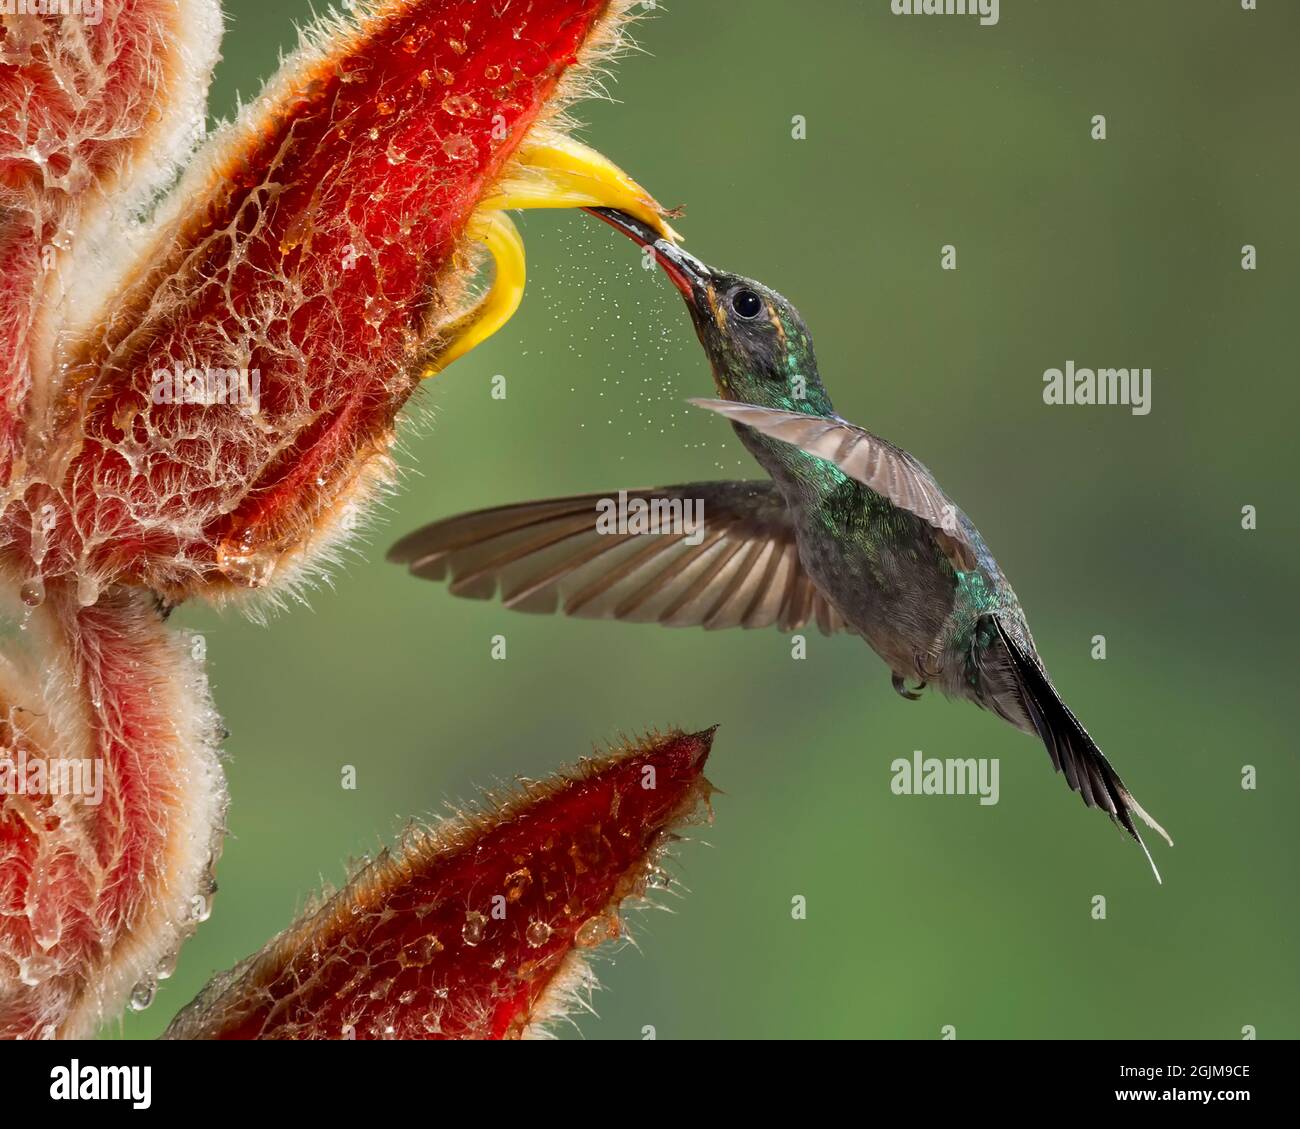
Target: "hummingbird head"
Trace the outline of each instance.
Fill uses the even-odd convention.
[[[656,261],[684,297],[699,338],[711,362],[717,391],[725,398],[760,406],[823,415],[834,411],[818,374],[811,335],[800,313],[784,296],[752,279],[713,269],[634,218],[610,208],[588,209],[653,253]]]

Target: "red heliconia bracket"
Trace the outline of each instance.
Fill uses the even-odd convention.
[[[592,987],[586,952],[623,934],[621,907],[670,882],[662,858],[683,825],[707,817],[711,787],[702,772],[714,734],[656,734],[584,763],[571,774],[527,785],[517,794],[490,797],[482,813],[458,817],[435,829],[409,831],[399,854],[384,854],[358,870],[347,886],[230,973],[219,977],[172,1023],[168,1037],[236,1039],[510,1038],[547,1033]]]
[[[0,758],[28,765],[86,761],[103,769],[100,800],[36,789],[0,793],[0,1037],[86,1036],[152,983],[206,913],[227,803],[217,751],[221,726],[208,694],[201,644],[166,626],[166,610],[184,600],[282,599],[321,570],[390,480],[394,419],[418,385],[503,325],[523,295],[524,248],[505,211],[525,207],[615,206],[673,238],[655,201],[611,162],[566,135],[557,114],[617,46],[628,6],[623,0],[540,0],[507,6],[460,0],[374,0],[314,25],[260,97],[208,140],[200,135],[222,22],[217,0],[106,0],[98,23],[77,15],[8,15],[0,19],[0,340],[5,357],[0,415],[0,588],[11,623],[0,664]],[[494,1019],[475,1023],[453,1008],[443,1029],[473,1034],[512,1033],[529,1021],[538,1000],[520,986],[517,1007],[492,995]],[[477,296],[470,285],[485,248],[497,264],[492,284]]]

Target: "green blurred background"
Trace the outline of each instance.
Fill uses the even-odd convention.
[[[211,677],[229,729],[230,828],[215,907],[149,1011],[125,1019],[127,1036],[154,1036],[206,981],[286,927],[309,891],[419,817],[513,774],[540,776],[626,730],[721,724],[711,764],[717,822],[680,850],[676,868],[690,895],[633,918],[638,942],[598,961],[603,988],[577,1026],[586,1038],[775,1037],[984,1037],[1242,1037],[1300,1036],[1294,675],[1295,475],[1299,6],[1266,0],[1252,14],[1234,0],[1005,3],[995,28],[964,17],[892,17],[887,0],[679,2],[643,21],[608,101],[582,105],[586,138],[686,215],[680,225],[697,255],[773,284],[799,304],[817,336],[822,372],[842,414],[915,451],[980,526],[1018,591],[1057,682],[1142,801],[1174,834],[1177,849],[1151,845],[1166,882],[1157,887],[1137,849],[1068,791],[1037,743],[967,705],[898,699],[883,665],[857,638],[812,636],[802,663],[779,632],[708,633],[515,615],[414,580],[381,559],[394,537],[437,516],[525,498],[759,473],[722,422],[682,405],[712,385],[675,291],[641,270],[634,248],[580,213],[530,213],[521,219],[530,257],[529,293],[515,321],[429,388],[406,439],[404,489],[333,587],[265,627],[191,608],[179,618],[207,634]],[[310,11],[307,0],[225,0],[230,22],[211,107],[218,117],[255,92]],[[1001,757],[1001,803],[891,795],[889,762],[912,754]],[[1065,363],[1153,368],[1153,410],[1044,406],[1041,375]],[[1240,270],[1242,244],[1259,247],[1259,270]],[[957,245],[958,271],[938,269],[944,243]],[[508,661],[488,657],[494,633],[509,637]],[[341,765],[357,765],[358,790],[340,788]],[[1107,115],[1108,140],[1089,139],[1096,113]],[[1258,507],[1259,530],[1240,528],[1245,504]],[[492,375],[507,376],[507,400],[490,398]],[[1095,634],[1107,636],[1108,659],[1089,658]],[[1257,766],[1258,790],[1240,787],[1244,764]],[[807,897],[807,920],[791,920],[793,896]],[[1089,915],[1095,894],[1108,898],[1106,921]],[[793,115],[806,116],[807,140],[791,139]]]

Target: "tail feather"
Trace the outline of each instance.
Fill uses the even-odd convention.
[[[1133,814],[1155,831],[1172,847],[1172,838],[1135,800],[1096,743],[1059,695],[1033,651],[1015,638],[999,618],[993,616],[999,635],[1009,657],[1021,705],[1048,752],[1057,771],[1064,773],[1072,790],[1079,792],[1086,806],[1101,808],[1139,843],[1159,883],[1160,874],[1133,820]]]

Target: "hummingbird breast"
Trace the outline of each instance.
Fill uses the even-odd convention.
[[[947,695],[980,699],[979,686],[972,684],[970,661],[977,620],[986,611],[972,595],[970,583],[956,572],[929,525],[856,482],[847,482],[831,491],[799,498],[795,504],[800,562],[826,598],[898,676],[936,683]],[[986,590],[984,603],[997,602],[993,576],[974,586]]]

